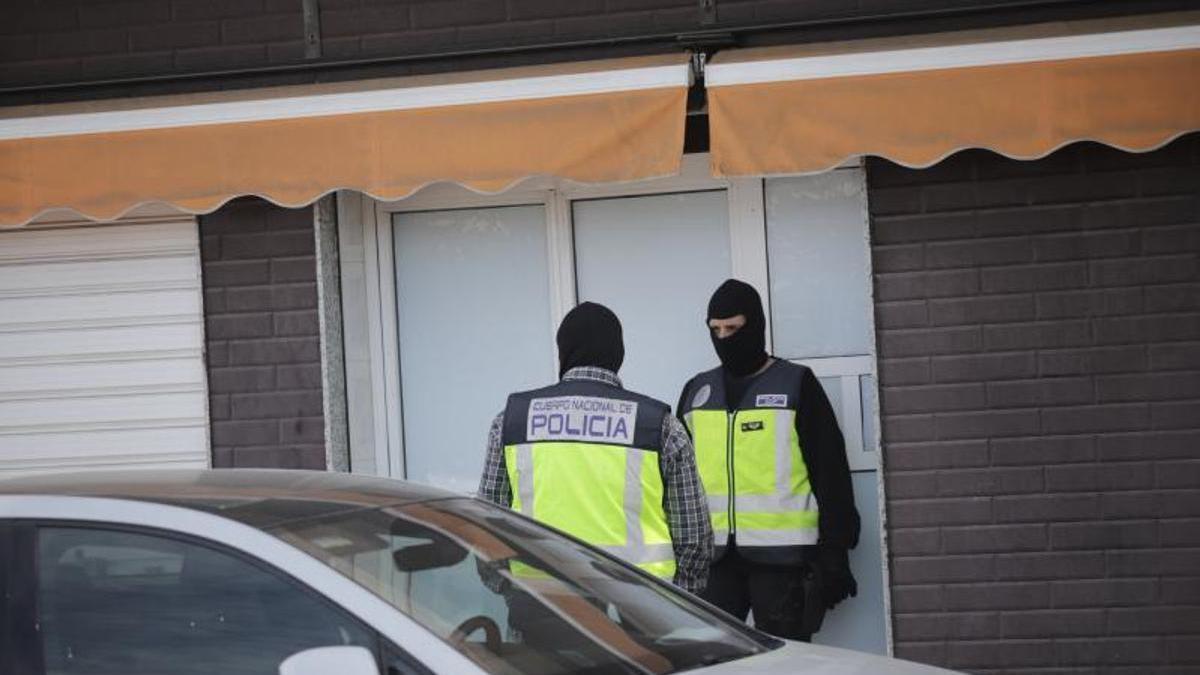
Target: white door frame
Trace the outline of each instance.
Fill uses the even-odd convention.
[[[339,194],[339,228],[360,226],[362,268],[365,279],[367,344],[370,369],[374,474],[405,478],[398,325],[397,321],[392,216],[398,213],[526,205],[541,205],[545,211],[551,335],[576,302],[574,246],[571,213],[572,201],[725,189],[727,196],[732,275],[753,284],[763,298],[767,329],[767,350],[773,350],[771,299],[769,283],[764,179],[758,178],[712,178],[707,154],[685,155],[680,175],[621,184],[582,185],[545,178],[533,178],[516,188],[497,194],[480,194],[454,184],[436,184],[400,201],[383,202],[360,193],[346,192]],[[861,375],[877,378],[877,360],[873,348],[871,353],[801,360],[822,377],[839,377],[849,461],[852,470],[876,470],[879,466],[878,410],[864,410],[858,379]],[[858,419],[874,427],[875,443],[867,443],[860,426],[851,422]],[[355,264],[353,251],[342,251],[342,263]],[[852,165],[834,170],[860,170]],[[555,355],[550,354],[551,366],[556,369]]]
[[[711,178],[708,154],[685,155],[679,175],[624,184],[580,185],[548,178],[533,178],[501,194],[479,194],[454,184],[435,184],[401,201],[381,202],[361,193],[345,191],[338,194],[338,222],[344,306],[356,292],[365,296],[365,315],[356,318],[366,324],[367,339],[346,344],[348,370],[351,350],[367,350],[370,374],[360,373],[359,382],[370,381],[370,392],[357,392],[359,399],[370,399],[369,423],[359,421],[359,447],[350,446],[351,455],[374,474],[401,478],[405,476],[394,255],[391,221],[394,213],[540,204],[545,209],[552,332],[576,302],[574,246],[571,217],[571,202],[578,200],[717,190],[727,191],[732,275],[751,283],[762,296],[767,324],[767,349],[773,350],[764,179],[760,177],[728,179]],[[873,340],[868,354],[801,359],[819,377],[835,377],[839,379],[849,463],[852,471],[881,470],[876,348]],[[883,480],[878,477],[885,633],[888,654],[892,652],[891,608]],[[864,255],[870,257],[865,181],[860,163],[854,162],[833,169],[858,171],[863,185],[863,223]],[[877,394],[869,404],[861,399],[860,379],[863,375],[873,377]],[[873,439],[867,439],[856,419],[871,427]],[[874,315],[867,323],[874,336]],[[347,312],[344,321],[357,320]]]
[[[548,280],[551,302],[551,335],[576,302],[574,247],[570,203],[578,200],[717,190],[728,191],[732,275],[753,284],[763,296],[770,350],[770,308],[762,179],[714,179],[709,174],[708,154],[685,155],[680,175],[625,184],[581,185],[546,179],[534,179],[517,188],[493,195],[475,193],[456,185],[439,184],[397,202],[382,202],[360,193],[340,193],[339,212],[361,222],[366,284],[366,298],[372,390],[375,473],[401,478],[405,477],[398,326],[397,321],[392,216],[397,213],[541,204],[546,213]]]

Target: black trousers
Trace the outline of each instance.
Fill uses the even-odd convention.
[[[745,560],[734,546],[726,550],[723,556],[710,567],[708,583],[701,597],[744,622],[752,609],[755,623],[758,629],[773,635],[791,640],[810,641],[812,633],[805,625],[804,618],[805,601],[804,572],[803,567],[769,565]]]

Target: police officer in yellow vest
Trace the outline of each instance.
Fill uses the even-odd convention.
[[[744,620],[752,609],[756,627],[782,637],[807,641],[818,628],[826,610],[856,592],[856,583],[849,569],[847,551],[858,543],[859,525],[842,435],[822,387],[809,368],[769,356],[765,350],[765,319],[759,294],[750,285],[730,278],[717,289],[708,305],[707,322],[721,366],[694,376],[683,388],[677,410],[693,437],[699,470],[708,496],[717,551],[703,598]]]
[[[617,376],[624,354],[621,325],[615,314],[601,305],[585,301],[566,315],[557,334],[561,380],[556,384],[536,390],[511,394],[503,412],[493,420],[479,493],[482,498],[511,508],[582,539],[689,591],[700,592],[707,579],[713,541],[707,505],[687,432],[663,402],[623,389]]]

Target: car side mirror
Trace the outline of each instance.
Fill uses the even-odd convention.
[[[329,646],[304,650],[288,657],[279,665],[279,675],[327,675],[334,672],[340,675],[379,675],[377,664],[371,652],[366,648],[359,646]]]
[[[468,551],[452,543],[443,543],[435,541],[429,543],[409,546],[401,548],[393,552],[393,562],[398,571],[409,573],[451,567],[460,563],[465,559]]]
[[[435,532],[424,526],[401,519],[396,519],[391,523],[390,530],[391,536],[414,540],[420,542],[399,548],[393,552],[393,561],[397,570],[408,573],[450,567],[458,564],[466,558],[468,550],[445,535]]]

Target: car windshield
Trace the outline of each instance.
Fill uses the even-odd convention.
[[[495,673],[669,673],[740,658],[772,649],[781,643],[732,620],[682,592],[600,552],[547,529],[511,511],[462,497],[316,517],[274,526],[268,531],[318,558],[382,598],[453,645],[487,671]]]

